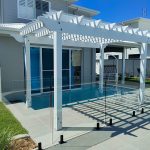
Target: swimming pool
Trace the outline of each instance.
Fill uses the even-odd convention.
[[[99,85],[97,84],[86,84],[88,85],[84,85],[77,89],[65,90],[62,92],[63,98],[62,102],[64,107],[69,105],[73,105],[78,103],[81,102],[87,102],[85,101],[103,97],[105,94],[105,87],[103,94],[99,89]],[[54,98],[52,91],[50,95],[50,93],[45,93],[38,95],[36,95],[32,96],[32,108],[36,110],[51,107],[49,106],[53,106],[53,96]],[[106,95],[109,96],[116,94],[125,94],[125,93],[133,91],[133,89],[124,87],[118,87],[110,85],[109,84],[106,88]]]

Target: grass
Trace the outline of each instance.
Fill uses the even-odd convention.
[[[2,132],[8,130],[11,132],[11,136],[14,136],[20,134],[27,134],[28,132],[24,129],[20,123],[13,115],[4,105],[1,101],[0,104],[0,132]]]
[[[128,77],[130,78],[126,78],[126,81],[136,82],[139,83],[140,82],[140,78],[138,77]],[[150,79],[148,77],[145,81],[146,84],[150,84]]]

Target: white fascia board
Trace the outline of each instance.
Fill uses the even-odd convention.
[[[136,43],[124,42],[116,42],[108,44],[111,46],[112,45],[113,46],[117,46],[131,48],[140,48],[141,44]]]
[[[128,33],[113,31],[114,30],[109,30],[98,28],[93,28],[88,26],[84,26],[79,24],[77,25],[72,23],[66,22],[55,21],[47,18],[41,17],[39,17],[39,20],[43,22],[46,28],[51,29],[49,30],[62,31],[64,33],[76,34],[83,35],[98,37],[109,39],[119,40],[126,41],[135,42],[146,43],[150,43],[150,41],[148,41],[148,37],[142,36],[137,35]]]

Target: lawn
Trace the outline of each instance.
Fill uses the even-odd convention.
[[[22,126],[20,123],[13,115],[4,105],[1,101],[0,103],[0,132],[2,132],[6,130],[9,130],[10,131],[12,136],[14,136],[20,134],[27,134],[27,132]]]
[[[129,77],[131,78],[126,78],[126,81],[138,82],[139,83],[140,82],[140,78],[138,77]],[[150,79],[148,77],[145,81],[146,84],[150,84]]]

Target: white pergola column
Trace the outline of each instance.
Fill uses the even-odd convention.
[[[126,48],[123,49],[122,58],[122,84],[125,84],[125,72],[126,68],[125,59]]]
[[[104,78],[104,49],[105,49],[107,45],[103,44],[101,44],[100,47],[100,51],[99,64],[99,88],[101,91],[102,94],[103,92]]]
[[[25,41],[25,55],[26,69],[25,67],[26,71],[26,105],[28,108],[31,107],[32,103],[31,92],[31,62],[30,58],[31,60],[30,55],[30,42],[28,38],[26,36]]]
[[[139,96],[140,104],[143,104],[144,102],[144,98],[145,84],[146,73],[146,69],[147,55],[147,44],[146,43],[142,43],[141,46],[141,54],[140,69],[140,87],[139,92],[140,90]]]
[[[58,130],[62,129],[62,33],[60,32],[54,32],[54,129],[58,131]]]
[[[2,85],[1,78],[1,67],[0,69],[0,103],[2,100],[2,88],[1,83]]]

